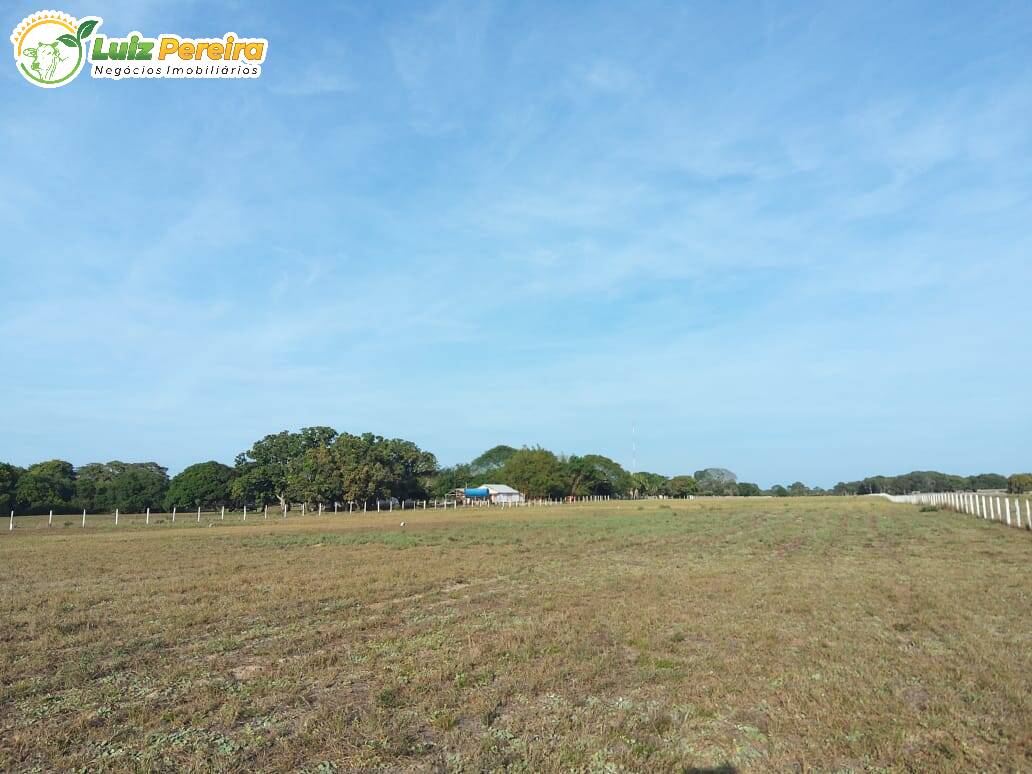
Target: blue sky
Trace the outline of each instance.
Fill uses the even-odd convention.
[[[671,475],[720,465],[764,486],[801,479],[813,485],[916,469],[1015,472],[1032,466],[1032,4],[1016,3],[416,3],[108,2],[64,2],[68,14],[103,16],[102,32],[218,37],[227,31],[270,39],[263,76],[256,81],[77,81],[59,90],[34,89],[9,64],[0,70],[0,291],[0,358],[0,458],[25,465],[44,458],[155,460],[175,470],[209,457],[228,461],[265,433],[315,424],[409,438],[454,464],[498,443],[607,454],[630,467],[632,422],[637,425],[638,467]],[[6,3],[1,18],[7,33],[36,6]]]

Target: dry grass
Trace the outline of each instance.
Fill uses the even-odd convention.
[[[245,525],[63,529],[19,529],[0,536],[0,767],[4,770],[369,770],[695,770],[1032,770],[1032,535],[947,512],[925,512],[873,498],[811,499],[607,504],[499,511],[407,513],[404,531],[393,515],[253,521]]]

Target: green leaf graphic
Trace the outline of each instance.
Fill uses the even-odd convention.
[[[70,47],[78,47],[78,40],[70,34],[64,34],[60,36],[59,35],[58,40]]]
[[[78,39],[81,40],[89,36],[97,25],[99,21],[95,20],[87,20],[78,26],[76,33]]]

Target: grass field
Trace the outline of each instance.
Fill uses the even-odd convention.
[[[1032,533],[942,511],[927,512],[875,498],[802,498],[785,500],[648,501],[469,512],[406,512],[403,530],[397,514],[256,520],[244,525],[57,528],[17,530],[0,535],[0,770],[310,770],[717,771],[1032,770]]]

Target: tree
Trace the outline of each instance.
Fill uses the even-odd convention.
[[[992,473],[984,473],[969,477],[968,482],[968,488],[975,490],[1001,490],[1007,488],[1007,480],[1003,475]]]
[[[15,486],[15,509],[23,513],[45,513],[51,510],[60,513],[69,513],[73,508],[72,500],[75,493],[75,474],[72,464],[62,460],[51,460],[32,465],[19,477]]]
[[[721,468],[709,468],[693,473],[700,493],[708,495],[732,495],[737,494],[737,477],[732,471]]]
[[[633,491],[639,496],[655,496],[663,493],[663,489],[667,479],[664,475],[642,471],[631,474]]]
[[[672,497],[683,498],[696,493],[698,489],[697,483],[693,477],[688,475],[679,475],[671,478],[664,483],[664,493]]]
[[[570,484],[567,471],[563,463],[551,452],[539,447],[531,449],[524,448],[512,455],[502,470],[502,476],[508,485],[512,486],[531,498],[560,498],[568,493]]]
[[[387,439],[368,433],[358,436],[344,433],[337,438],[330,450],[336,474],[340,476],[340,496],[342,500],[364,501],[393,497],[401,499],[422,499],[426,497],[431,480],[437,470],[437,462],[433,454],[422,450],[412,442],[399,439]]]
[[[838,482],[833,489],[833,494],[838,495],[857,495],[858,482],[852,482],[848,483],[844,482]]]
[[[739,482],[737,485],[737,494],[744,497],[759,496],[762,494],[760,487],[756,483]]]
[[[806,496],[810,494],[809,488],[802,482],[797,481],[788,486],[788,496]]]
[[[452,494],[455,489],[462,488],[476,484],[470,464],[460,464],[438,470],[433,477],[430,486],[430,494],[435,497],[444,497]]]
[[[471,462],[469,467],[474,477],[486,475],[502,469],[509,460],[517,451],[515,448],[505,445],[498,445],[485,452]]]
[[[1032,492],[1032,473],[1012,474],[1008,479],[1007,492],[1014,494],[1022,494]]]
[[[171,479],[166,496],[166,508],[181,507],[195,507],[213,508],[233,501],[230,486],[237,474],[234,468],[215,461],[208,461],[189,466]]]
[[[602,455],[590,454],[582,456],[572,456],[565,462],[570,486],[569,493],[578,496],[607,496],[627,494],[631,488],[631,476],[620,465],[611,459]]]
[[[789,492],[785,487],[781,485],[773,485],[769,491],[772,496],[779,497],[789,497]]]
[[[289,465],[287,477],[287,495],[290,500],[306,503],[330,503],[342,499],[343,484],[337,458],[333,452],[333,447],[316,446],[305,450],[300,459]],[[341,436],[337,436],[335,443],[340,441]]]
[[[0,463],[0,515],[5,515],[16,507],[16,489],[19,477],[26,472],[19,467],[8,463]]]
[[[153,462],[139,463],[125,463],[118,460],[105,463],[90,463],[82,466],[76,471],[75,494],[75,505],[77,509],[85,509],[92,512],[110,512],[117,508],[126,512],[140,512],[149,507],[162,507],[168,485],[167,469]]]
[[[253,444],[252,449],[238,455],[235,462],[238,475],[231,486],[233,497],[240,501],[261,504],[275,500],[282,506],[286,506],[292,482],[296,487],[298,479],[291,480],[291,476],[300,474],[301,461],[307,451],[314,448],[327,448],[337,437],[336,431],[328,427],[308,427],[294,433],[287,431],[268,435]]]

